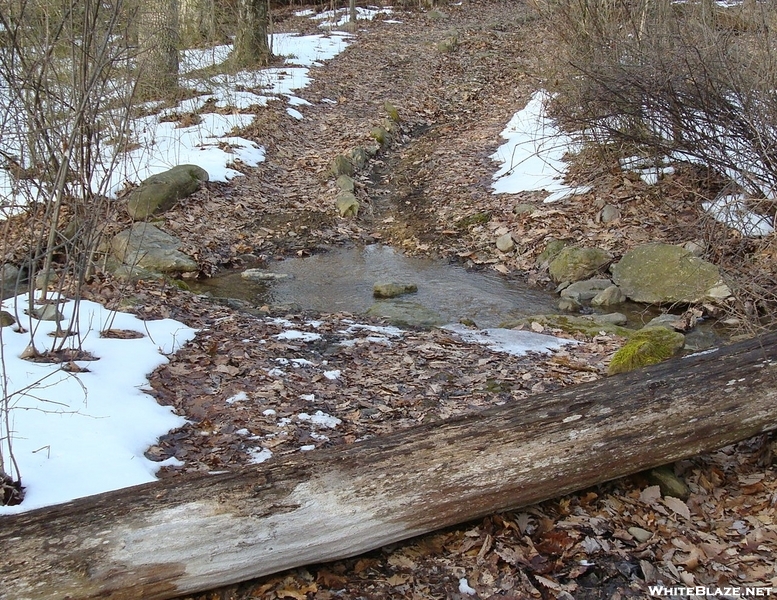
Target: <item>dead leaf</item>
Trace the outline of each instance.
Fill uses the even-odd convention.
[[[664,497],[663,503],[672,511],[688,520],[692,519],[691,518],[690,511],[688,505],[683,500],[670,496]]]

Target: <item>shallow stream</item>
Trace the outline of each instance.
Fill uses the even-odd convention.
[[[326,313],[338,312],[365,313],[374,303],[373,284],[390,281],[417,284],[418,292],[399,297],[397,301],[419,303],[451,322],[469,318],[480,327],[492,327],[509,318],[558,312],[556,306],[558,299],[555,294],[531,288],[524,283],[508,279],[492,271],[475,271],[443,261],[405,256],[388,246],[376,244],[364,247],[338,248],[316,255],[271,262],[262,267],[273,273],[290,275],[290,278],[266,282],[256,282],[243,279],[239,272],[230,272],[205,280],[194,282],[193,290],[219,297],[237,298],[258,306],[286,306]]]

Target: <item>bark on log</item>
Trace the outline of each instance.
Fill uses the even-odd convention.
[[[300,455],[222,475],[167,480],[78,500],[64,505],[0,519],[0,599],[39,600],[97,598],[160,600],[224,585],[298,566],[351,556],[436,529],[554,497],[638,471],[714,449],[777,428],[777,335],[772,335],[620,376],[531,397],[523,402],[338,448]]]

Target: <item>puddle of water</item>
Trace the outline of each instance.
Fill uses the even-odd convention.
[[[290,275],[294,278],[263,283],[246,281],[237,272],[195,282],[192,288],[201,293],[208,292],[215,296],[236,298],[258,305],[288,305],[324,313],[339,312],[364,313],[374,304],[373,285],[377,282],[393,281],[417,284],[419,292],[402,296],[398,300],[418,303],[436,312],[451,323],[470,318],[480,327],[493,327],[510,318],[539,314],[556,313],[557,296],[505,278],[488,271],[476,272],[444,262],[405,256],[386,246],[376,244],[360,248],[343,248],[303,258],[293,258],[268,264],[266,269],[275,273]]]

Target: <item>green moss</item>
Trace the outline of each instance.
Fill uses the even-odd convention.
[[[378,142],[382,146],[388,143],[389,139],[389,134],[385,127],[377,126],[372,128],[370,132],[370,136]]]
[[[542,265],[551,261],[568,245],[568,242],[561,240],[554,240],[549,241],[542,253],[537,258],[536,262],[538,265]]]
[[[613,355],[608,371],[610,375],[630,371],[666,360],[678,352],[683,347],[685,339],[683,335],[663,327],[646,327],[634,333],[622,348]]]
[[[395,123],[399,123],[401,119],[397,108],[390,102],[386,101],[384,104],[384,109],[391,120],[395,122]]]
[[[492,216],[490,212],[481,212],[470,215],[459,220],[455,223],[455,227],[460,230],[464,230],[474,225],[484,224],[490,221]]]

